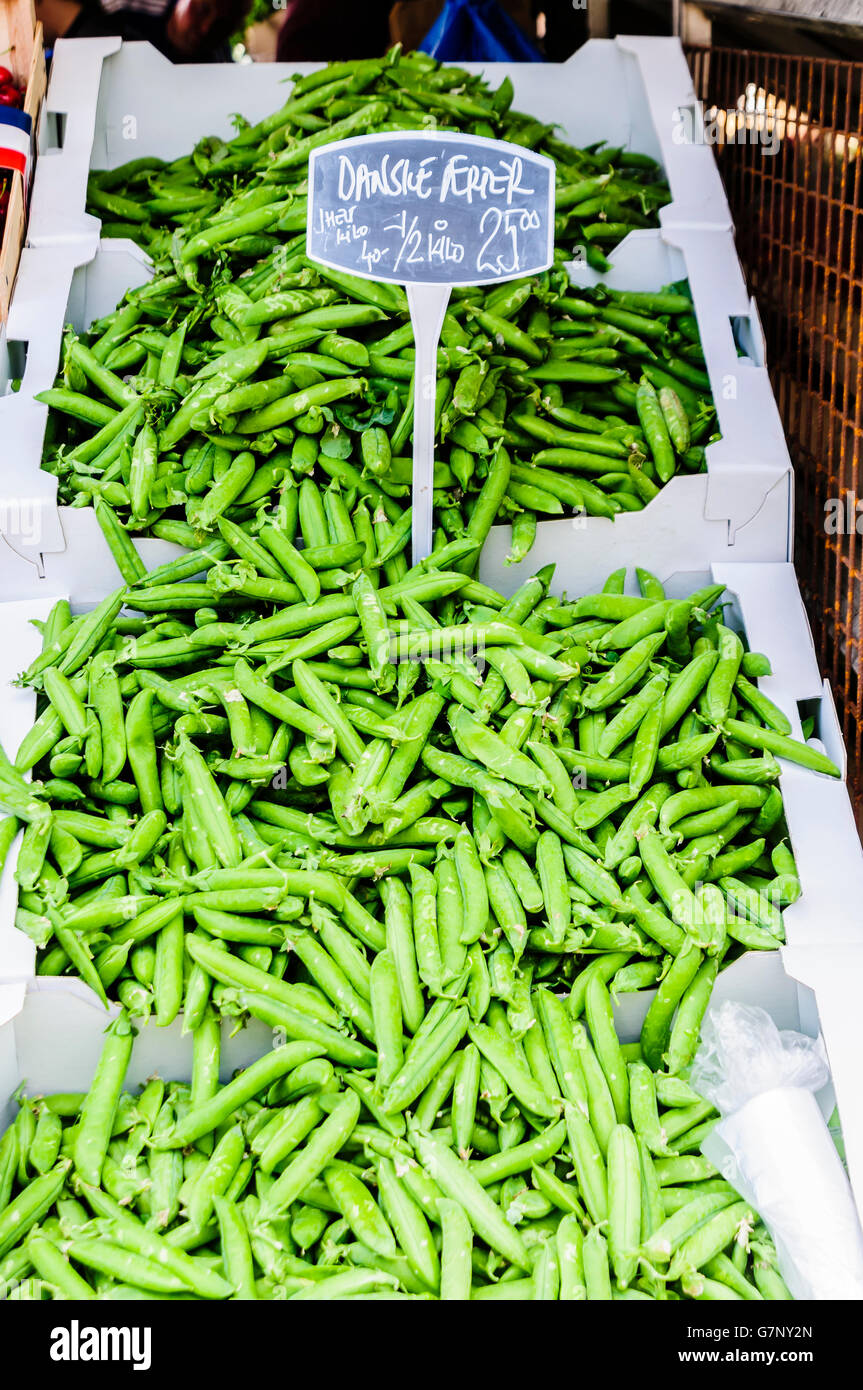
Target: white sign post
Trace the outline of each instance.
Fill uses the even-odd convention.
[[[509,143],[440,130],[399,132],[357,137],[316,149],[310,157],[307,244],[308,257],[325,265],[368,279],[400,283],[406,288],[415,341],[412,518],[412,557],[414,565],[431,553],[437,348],[452,286],[486,285],[547,270],[553,259],[555,165],[550,159]]]

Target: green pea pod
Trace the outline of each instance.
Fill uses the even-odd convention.
[[[323,1055],[324,1048],[315,1044],[303,1042],[291,1042],[274,1050],[251,1065],[234,1080],[221,1088],[215,1095],[189,1110],[167,1135],[153,1141],[153,1147],[159,1149],[182,1148],[214,1130],[241,1105],[264,1090],[289,1071],[312,1058]]]
[[[397,976],[402,1015],[409,1030],[416,1033],[425,1012],[419,980],[413,935],[410,896],[402,882],[395,878],[387,878],[383,884],[387,948],[392,956]]]
[[[652,676],[635,695],[631,695],[619,711],[606,725],[599,737],[596,751],[600,756],[608,758],[637,729],[647,713],[655,706],[665,691],[668,684],[668,672],[663,668]],[[664,728],[664,713],[662,725]]]
[[[720,623],[717,628],[718,660],[699,701],[700,712],[710,723],[721,724],[728,712],[730,702],[743,654],[743,646],[737,634]]]
[[[571,1155],[580,1193],[592,1222],[606,1221],[608,1214],[608,1194],[606,1168],[598,1144],[588,1121],[574,1105],[567,1104],[564,1111]]]
[[[768,895],[751,888],[746,884],[731,876],[722,876],[719,881],[721,887],[731,905],[741,914],[768,932],[780,943],[784,938],[784,929],[781,911],[774,901]]]
[[[450,723],[457,746],[464,756],[482,764],[491,772],[519,786],[530,787],[543,792],[548,786],[547,778],[538,766],[530,758],[508,746],[501,738],[461,707],[450,716]]]
[[[456,835],[454,849],[454,860],[463,902],[463,920],[460,940],[468,945],[478,940],[487,928],[489,913],[489,903],[485,877],[473,835],[466,827],[462,827]]]
[[[582,701],[588,710],[604,709],[615,703],[637,684],[646,671],[654,654],[665,641],[666,635],[664,630],[646,636],[629,648],[608,672],[583,692]]]
[[[98,1185],[119,1099],[132,1051],[133,1033],[127,1016],[123,1012],[107,1029],[106,1041],[94,1077],[93,1084],[83,1106],[75,1140],[74,1159],[76,1169],[85,1181]]]
[[[0,1139],[0,1214],[7,1207],[10,1198],[20,1157],[20,1150],[18,1132],[15,1125],[10,1125]]]
[[[481,1063],[480,1053],[473,1044],[468,1044],[460,1053],[453,1089],[452,1113],[451,1118],[453,1141],[460,1156],[465,1158],[469,1155],[479,1096]]]
[[[0,1214],[0,1259],[4,1256],[26,1236],[27,1232],[49,1212],[65,1186],[70,1164],[68,1160],[63,1159],[48,1173],[38,1176],[18,1193]]]
[[[468,1029],[468,1037],[479,1049],[482,1054],[501,1074],[518,1100],[529,1110],[536,1115],[548,1118],[555,1118],[558,1108],[544,1093],[535,1081],[525,1063],[520,1057],[514,1040],[502,1036],[486,1024],[472,1024]]]
[[[411,1268],[426,1287],[435,1291],[439,1289],[440,1271],[438,1255],[425,1214],[414,1200],[407,1186],[399,1176],[395,1166],[389,1158],[381,1157],[377,1163],[378,1183],[385,1210],[400,1246],[404,1251]]]
[[[109,1196],[85,1183],[81,1183],[82,1194],[98,1215],[105,1218],[105,1226],[111,1241],[124,1249],[143,1256],[182,1281],[184,1287],[202,1298],[226,1298],[232,1287],[217,1273],[210,1270],[204,1262],[171,1245],[167,1239],[147,1230],[130,1212]]]
[[[181,738],[178,745],[177,756],[184,787],[184,801],[187,794],[197,799],[204,830],[219,863],[228,868],[239,866],[243,856],[238,835],[232,819],[225,806],[224,799],[202,756],[188,738]]]
[[[459,1204],[466,1213],[473,1229],[482,1240],[520,1269],[530,1270],[530,1262],[528,1253],[519,1234],[507,1220],[497,1205],[471,1175],[468,1167],[446,1146],[430,1136],[418,1131],[413,1138],[413,1145],[419,1159],[427,1173],[449,1199]]]
[[[633,745],[628,786],[631,796],[638,796],[653,776],[658,757],[663,713],[663,700],[661,695],[641,719]]]
[[[605,848],[603,866],[610,871],[619,867],[627,857],[635,853],[638,841],[638,831],[642,828],[649,828],[655,824],[664,803],[671,794],[671,789],[666,783],[654,783],[641,795],[636,803],[626,814]]]
[[[668,1278],[673,1279],[678,1278],[686,1272],[699,1269],[722,1251],[735,1239],[742,1224],[754,1222],[755,1216],[746,1202],[740,1201],[712,1213],[704,1223],[681,1243],[674,1252],[668,1270]]]
[[[440,1292],[441,1301],[468,1300],[471,1294],[473,1231],[468,1217],[459,1203],[450,1199],[441,1199],[438,1207],[442,1234]]]
[[[324,1180],[340,1211],[359,1240],[384,1258],[393,1258],[397,1250],[395,1238],[380,1208],[367,1187],[353,1172],[347,1164],[335,1162],[329,1165],[324,1172]]]
[[[142,518],[147,516],[150,510],[150,493],[157,475],[158,463],[158,440],[155,432],[149,424],[144,424],[138,433],[132,450],[129,488],[132,516]]]
[[[667,431],[675,451],[679,454],[685,454],[690,445],[690,427],[688,417],[677,392],[671,386],[661,386],[658,393],[658,400]]]
[[[673,605],[668,601],[662,600],[657,602],[652,602],[645,608],[617,623],[600,638],[597,644],[598,650],[609,650],[620,651],[633,646],[643,638],[664,628],[667,615]]]
[[[360,1098],[351,1092],[341,1096],[329,1114],[313,1132],[301,1152],[286,1167],[266,1194],[261,1209],[262,1220],[270,1219],[288,1207],[326,1167],[338,1153],[356,1125],[361,1109]]]
[[[666,1136],[659,1117],[657,1102],[657,1090],[651,1070],[644,1062],[636,1061],[628,1063],[631,1108],[634,1128],[638,1137],[646,1146],[650,1153],[663,1158],[670,1154]]]
[[[317,1095],[309,1094],[276,1112],[272,1119],[252,1137],[251,1152],[259,1154],[259,1166],[262,1173],[269,1174],[286,1159],[317,1125],[323,1117],[323,1112]]]
[[[410,869],[414,941],[418,970],[421,979],[432,994],[439,994],[442,983],[442,963],[437,924],[437,894],[434,876],[422,866],[412,863]]]
[[[536,848],[536,862],[551,941],[563,942],[571,920],[571,910],[563,848],[559,838],[551,831],[545,831],[539,837]]]
[[[722,724],[723,734],[748,747],[762,749],[815,771],[841,779],[841,770],[826,755],[804,743],[768,728],[761,728],[733,718],[725,718]]]
[[[642,1222],[641,1197],[641,1174],[638,1149],[633,1131],[621,1123],[615,1127],[610,1137],[607,1164],[609,1219],[609,1253],[616,1282],[619,1288],[626,1290],[636,1275]]]
[[[59,1156],[62,1134],[62,1121],[57,1114],[45,1108],[40,1110],[34,1134],[27,1157],[28,1163],[38,1174],[43,1175],[53,1168]]]
[[[685,1070],[692,1061],[698,1044],[700,1026],[708,1005],[718,970],[718,961],[715,955],[703,962],[695,976],[680,999],[677,1015],[672,1026],[668,1048],[663,1057],[670,1075]]]
[[[692,946],[681,951],[674,959],[658,990],[645,1018],[641,1034],[641,1044],[645,1062],[654,1069],[658,1071],[670,1035],[672,1018],[679,1002],[688,987],[694,979],[703,960],[702,951]]]
[[[587,1092],[578,1053],[573,1038],[572,1024],[562,1002],[551,991],[540,989],[533,993],[534,1003],[560,1090],[560,1094],[569,1102],[578,1106],[586,1113],[588,1101]]]
[[[186,1203],[188,1218],[197,1228],[202,1228],[210,1217],[217,1199],[226,1193],[243,1157],[245,1142],[242,1127],[235,1123],[220,1136],[205,1166],[187,1194]]]
[[[566,1214],[557,1227],[556,1238],[560,1271],[560,1301],[576,1301],[585,1300],[587,1296],[584,1274],[583,1251],[584,1238],[577,1214]]]
[[[620,1124],[628,1124],[630,1119],[628,1075],[614,1024],[610,997],[603,979],[598,974],[592,976],[585,990],[585,1011],[595,1051],[600,1062],[613,1098],[616,1113]]]

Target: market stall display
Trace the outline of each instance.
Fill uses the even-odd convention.
[[[285,101],[284,83],[325,71],[322,63],[186,66],[181,84],[172,81],[173,66],[150,45],[109,38],[56,43],[40,153],[48,153],[34,191],[29,244],[41,247],[89,243],[94,250],[101,222],[85,212],[89,176],[94,171],[115,169],[135,154],[168,161],[188,155],[199,141],[229,141],[236,133],[237,112],[254,124],[270,117]],[[537,137],[549,126],[569,145],[650,156],[671,192],[671,202],[659,209],[659,222],[666,227],[696,226],[702,230],[731,229],[731,218],[712,150],[669,116],[675,107],[686,109],[694,100],[692,80],[678,41],[628,37],[591,41],[562,65],[460,63],[469,83],[479,78],[496,90],[508,78],[514,88],[514,108],[535,118]],[[460,114],[414,106],[419,122]]]
[[[0,847],[18,886],[15,919],[0,923],[2,989],[74,991],[113,1018],[91,1088],[58,1099],[34,1091],[0,1141],[0,1260],[22,1296],[259,1298],[788,1299],[774,1247],[757,1211],[703,1153],[719,1117],[690,1078],[703,1018],[728,980],[757,991],[801,904],[790,952],[805,952],[835,901],[812,859],[826,829],[852,883],[863,864],[851,827],[830,695],[806,668],[807,635],[788,606],[758,646],[729,576],[687,581],[687,542],[664,539],[662,572],[599,569],[596,549],[569,559],[582,517],[616,530],[663,503],[663,493],[699,481],[727,440],[720,391],[757,417],[754,458],[738,461],[746,522],[787,475],[784,446],[774,451],[755,310],[716,332],[686,275],[655,276],[657,265],[737,265],[719,221],[673,229],[682,185],[670,162],[597,140],[577,147],[546,117],[514,114],[518,84],[393,51],[381,59],[304,71],[277,112],[257,98],[250,119],[194,144],[91,167],[93,129],[55,162],[53,187],[86,168],[87,211],[52,224],[49,173],[29,257],[69,287],[61,362],[37,351],[7,399],[30,441],[45,424],[41,464],[55,478],[63,514],[91,517],[100,548],[67,547],[68,595],[38,609],[42,650],[20,675],[15,716],[29,724],[0,761]],[[306,255],[306,160],[320,146],[363,131],[457,128],[548,153],[558,165],[555,266],[504,285],[454,290],[438,350],[433,549],[410,567],[413,337],[404,290],[312,262]],[[169,1065],[136,1096],[123,1089],[136,1030],[193,1043],[191,1070]],[[228,1030],[248,1039],[243,1071],[229,1081],[223,1051]],[[822,943],[855,941],[857,924],[843,901]],[[651,284],[621,283],[621,265],[652,257]],[[621,1031],[627,999],[639,1023]]]

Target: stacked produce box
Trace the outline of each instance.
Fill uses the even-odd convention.
[[[58,44],[47,115],[67,115],[61,151],[43,148],[30,232],[10,319],[0,412],[5,647],[0,655],[5,873],[0,890],[0,984],[7,1092],[26,1074],[30,1089],[0,1145],[0,1263],[23,1297],[36,1279],[66,1297],[788,1298],[768,1230],[700,1150],[719,1118],[688,1080],[707,1006],[726,998],[762,1005],[782,1026],[825,1035],[854,1175],[863,1137],[851,1083],[854,1042],[843,998],[859,942],[855,912],[863,871],[831,696],[820,680],[790,557],[790,467],[711,151],[675,139],[672,116],[692,95],[679,47],[662,41],[592,43],[563,69],[445,70],[418,54],[303,71],[286,95],[280,69],[192,70],[172,87],[151,48],[107,41]],[[438,353],[434,552],[409,566],[413,344],[404,291],[317,267],[305,257],[307,157],[316,145],[366,130],[453,127],[545,151],[558,163],[555,265],[531,280],[453,293]]]

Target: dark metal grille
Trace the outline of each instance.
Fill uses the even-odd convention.
[[[863,64],[714,47],[687,50],[696,90],[717,143],[716,153],[733,214],[739,253],[759,306],[767,340],[768,364],[795,467],[795,560],[822,667],[833,687],[851,762],[849,785],[859,813],[863,799],[863,692],[861,614],[863,607],[863,196]]]

